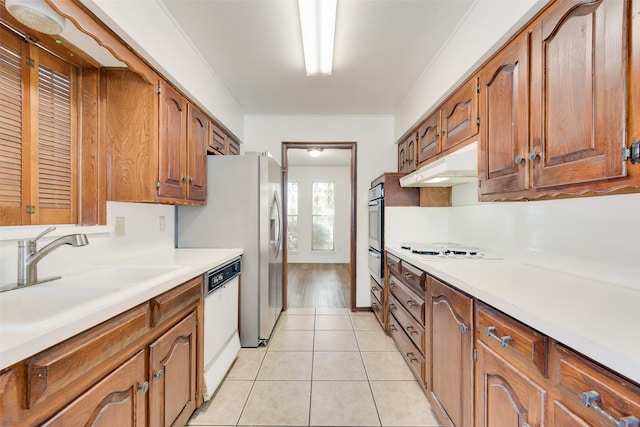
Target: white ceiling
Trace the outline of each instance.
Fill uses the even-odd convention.
[[[307,77],[305,73],[296,0],[160,0],[246,114],[392,114],[429,64],[475,0],[338,0],[333,75],[325,77]]]

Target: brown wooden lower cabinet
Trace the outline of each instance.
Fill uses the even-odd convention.
[[[203,278],[199,276],[155,298],[12,366],[0,373],[0,427],[45,425],[50,426],[179,426],[184,425],[202,400],[198,375],[198,356],[202,350],[198,318],[202,310]]]
[[[477,359],[475,381],[475,427],[489,427],[538,426],[545,425],[545,404],[546,390],[491,349],[481,341],[477,341]]]
[[[563,427],[640,427],[640,386],[605,368],[502,312],[461,292],[432,276],[426,276],[426,291],[418,295],[420,279],[425,272],[388,253],[386,257],[386,278],[389,333],[405,360],[424,389],[433,409],[443,425],[461,427],[538,427],[542,426]]]
[[[427,376],[428,386],[427,396],[440,420],[444,425],[462,427],[473,426],[473,299],[428,275],[427,282],[427,318],[425,323],[429,342],[427,346],[430,350],[429,372]]]
[[[145,394],[148,388],[148,383],[145,379],[145,364],[146,356],[144,351],[141,351],[49,420],[42,425],[46,427],[83,426],[108,427],[141,427],[145,425],[146,419],[146,409]]]
[[[150,394],[149,398],[150,414],[150,426],[173,426],[185,425],[196,407],[196,316],[193,312],[150,345]]]

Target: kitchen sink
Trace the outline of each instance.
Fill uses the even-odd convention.
[[[56,316],[64,317],[83,305],[119,291],[115,288],[65,288],[57,286],[36,286],[0,293],[0,328],[1,332],[17,331],[39,327]]]

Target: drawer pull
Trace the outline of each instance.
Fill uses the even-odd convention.
[[[413,326],[407,326],[406,329],[407,332],[411,334],[418,334],[418,330],[417,332]]]
[[[396,326],[393,324],[392,323],[389,327],[390,331],[392,332],[396,332],[397,330]]]
[[[587,392],[583,392],[580,397],[581,402],[588,408],[590,407],[595,409],[599,413],[610,421],[610,422],[619,427],[640,427],[640,419],[639,419],[632,415],[619,419],[619,420],[610,414],[598,405],[601,400],[600,394],[597,392],[592,390]]]
[[[372,310],[373,309],[375,310],[378,309],[378,304],[376,303],[371,303]]]
[[[373,286],[371,287],[372,291],[376,292],[380,289],[376,286]]]
[[[398,307],[394,304],[392,302],[389,306],[389,309],[392,310],[396,310],[397,308]]]
[[[413,280],[413,275],[409,273],[405,272],[404,274],[403,272],[403,277],[404,275],[405,279],[409,280]]]
[[[496,340],[500,343],[501,347],[506,348],[512,340],[511,336],[506,336],[500,337],[495,334],[496,330],[496,327],[492,326],[486,328],[486,334],[487,336],[495,339]]]
[[[143,394],[148,392],[149,388],[149,383],[147,382],[145,382],[139,386],[138,389],[139,391],[143,393]]]
[[[397,286],[395,284],[391,284],[390,287],[391,290],[397,289]]]
[[[410,363],[413,363],[418,361],[418,360],[414,355],[412,352],[407,352],[406,355]]]
[[[406,303],[409,308],[413,308],[417,306],[418,304],[416,303],[412,300],[408,300]]]

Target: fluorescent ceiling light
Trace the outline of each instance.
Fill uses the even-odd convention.
[[[307,76],[323,76],[332,74],[332,69],[335,31],[337,0],[298,0],[299,12],[304,53],[306,72]]]

